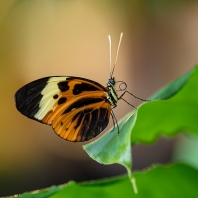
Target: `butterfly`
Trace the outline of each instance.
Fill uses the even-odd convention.
[[[111,115],[115,126],[115,121],[117,121],[113,113],[112,109],[116,107],[119,99],[121,99],[130,104],[121,97],[126,93],[126,84],[122,81],[115,81],[113,73],[117,59],[117,56],[114,67],[110,74],[110,79],[109,79],[106,87],[94,81],[85,78],[70,76],[52,76],[39,79],[27,84],[18,90],[15,95],[15,103],[18,111],[29,118],[48,125],[51,125],[56,134],[66,140],[74,142],[82,142],[90,140],[100,134],[107,126]],[[115,86],[117,83],[124,84],[125,88],[118,91],[124,91],[121,96],[118,96],[117,91]],[[110,49],[110,67],[111,65],[111,39],[109,35]],[[122,37],[122,33],[121,35],[117,51],[117,55]],[[130,93],[132,95],[137,98],[137,97]]]

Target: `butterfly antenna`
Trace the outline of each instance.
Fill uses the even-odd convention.
[[[123,38],[123,33],[121,33],[120,36],[119,42],[117,50],[115,62],[113,68],[112,72],[111,73],[111,78],[112,78],[115,67],[117,62],[119,50],[121,44],[122,36]]]
[[[111,37],[112,36],[108,35],[109,42],[110,56],[110,79],[112,76],[111,77],[112,66],[112,48]]]

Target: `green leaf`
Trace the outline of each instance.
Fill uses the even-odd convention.
[[[134,174],[136,178],[139,188],[139,192],[136,196],[131,188],[131,184],[126,176],[118,177],[112,179],[108,179],[83,183],[79,183],[71,182],[63,187],[58,191],[54,194],[45,197],[54,198],[71,198],[75,197],[86,198],[95,198],[99,197],[108,198],[122,197],[129,198],[168,198],[166,197],[174,198],[178,197],[180,198],[184,198],[188,197],[193,198],[197,198],[198,171],[189,166],[182,164],[173,164],[175,165],[163,166],[156,166],[149,170],[142,172],[138,172]],[[18,197],[21,198],[23,195]],[[35,194],[35,196],[39,194]]]
[[[196,67],[194,68],[185,74],[175,80],[162,88],[151,96],[149,99],[152,100],[164,100],[170,98],[176,94],[177,92],[181,90],[190,78],[195,71],[196,69]]]
[[[46,198],[51,196],[56,193],[60,190],[61,190],[62,187],[54,186],[51,187],[47,189],[45,189],[39,190],[37,193],[37,191],[29,193],[25,193],[19,196],[21,198]]]
[[[195,67],[194,69],[179,79],[175,81],[169,85],[169,89],[163,89],[165,95],[166,90],[170,91],[171,87],[176,88],[176,90],[180,90],[176,87],[182,85],[180,91],[176,92],[172,97],[166,100],[154,101],[143,105],[138,108],[137,120],[133,129],[133,134],[131,137],[132,144],[135,144],[139,142],[144,143],[151,143],[155,141],[160,136],[166,136],[170,137],[174,136],[180,132],[188,131],[193,133],[198,134],[198,124],[197,120],[198,114],[198,67]],[[182,81],[187,83],[182,83]]]
[[[134,113],[126,119],[124,119],[120,122],[119,127],[120,131],[120,135],[118,137],[117,129],[112,130],[101,137],[100,139],[93,142],[89,144],[83,146],[83,147],[92,159],[102,164],[110,164],[117,163],[122,165],[125,166],[128,172],[129,177],[133,185],[134,191],[137,192],[137,189],[135,183],[134,177],[132,176],[131,169],[132,164],[131,163],[131,144],[130,137],[131,133],[130,132],[132,129],[135,123],[136,119],[136,114]]]

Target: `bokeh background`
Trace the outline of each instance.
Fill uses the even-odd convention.
[[[104,166],[97,163],[89,158],[82,148],[82,144],[68,142],[58,137],[50,127],[28,119],[17,112],[14,102],[14,94],[20,87],[29,82],[42,77],[54,75],[66,75],[79,76],[94,80],[105,86],[109,77],[109,45],[107,37],[110,33],[113,43],[113,60],[115,56],[120,33],[124,33],[117,64],[114,74],[117,80],[124,80],[128,85],[128,90],[142,98],[146,98],[162,86],[192,68],[198,61],[198,2],[189,0],[174,0],[170,1],[164,0],[149,0],[97,1],[85,0],[81,1],[63,0],[0,0],[0,9],[0,108],[0,196],[11,195],[67,182],[71,180],[82,181],[107,177],[126,173],[125,169],[119,165]],[[136,145],[133,149],[133,169],[138,170],[149,167],[152,163],[165,163],[171,160],[177,139],[160,138],[158,142],[152,146]],[[121,100],[115,111],[118,120],[132,109]],[[136,106],[141,102],[131,97],[126,95],[125,99]],[[112,122],[108,125],[112,127]]]

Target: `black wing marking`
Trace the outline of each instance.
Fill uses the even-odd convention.
[[[24,115],[32,119],[35,119],[34,116],[38,111],[39,109],[39,104],[43,95],[41,95],[42,90],[44,89],[47,84],[47,82],[49,79],[49,77],[46,77],[32,82],[24,86],[17,91],[15,95],[15,103],[17,110],[23,114]]]

